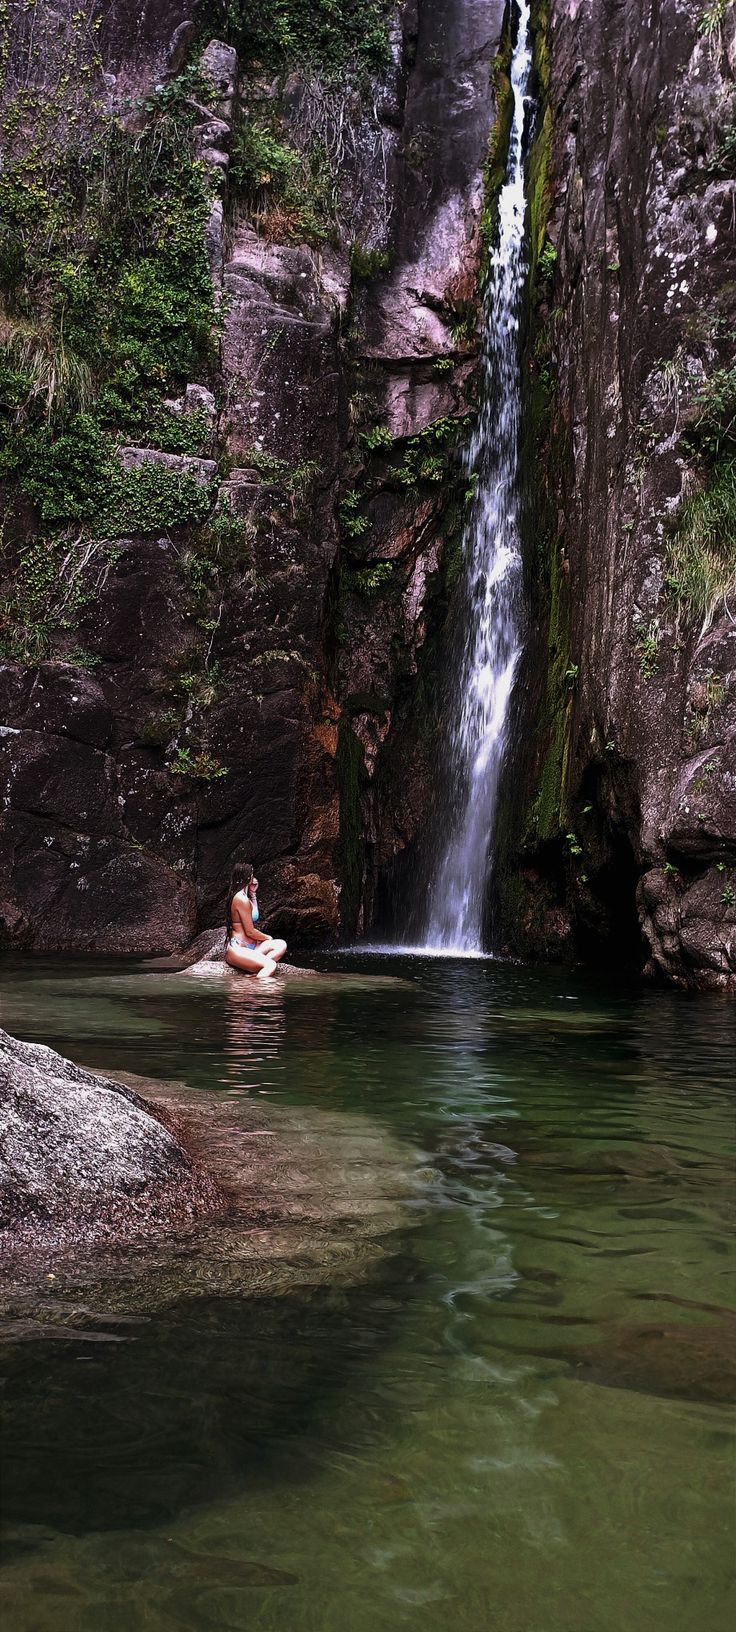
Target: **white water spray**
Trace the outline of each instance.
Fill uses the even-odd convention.
[[[519,525],[519,446],[521,395],[519,332],[521,304],[526,270],[525,239],[526,202],[523,139],[531,64],[529,0],[519,0],[518,29],[510,67],[514,102],[506,178],[499,197],[498,241],[491,256],[484,296],[485,325],[482,406],[467,458],[477,484],[464,540],[465,624],[454,692],[454,711],[448,736],[446,773],[453,798],[446,839],[433,877],[426,928],[426,947],[468,954],[482,952],[482,933],[500,773],[505,748],[511,696],[522,644],[522,566]]]

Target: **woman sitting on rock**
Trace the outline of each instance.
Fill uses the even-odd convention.
[[[230,884],[227,941],[224,960],[231,966],[260,978],[267,978],[273,975],[287,948],[285,941],[273,939],[257,928],[259,913],[257,899],[258,881],[250,864],[237,861],[233,867]]]

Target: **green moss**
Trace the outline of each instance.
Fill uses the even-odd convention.
[[[524,321],[525,347],[522,465],[525,491],[525,531],[533,546],[531,565],[532,591],[540,623],[547,628],[546,664],[535,734],[542,747],[542,759],[535,796],[521,823],[527,839],[543,842],[564,833],[570,742],[577,665],[571,661],[569,595],[557,530],[557,497],[568,454],[568,436],[555,407],[554,312],[549,314],[545,299],[556,265],[556,254],[546,235],[551,204],[550,171],[552,148],[552,117],[549,102],[549,61],[548,46],[549,0],[537,0],[532,13],[532,38],[536,92],[541,112],[530,154],[528,172],[529,222],[529,274]]]
[[[529,817],[528,836],[540,840],[552,839],[561,831],[566,819],[566,791],[573,695],[567,677],[569,670],[569,629],[570,613],[566,582],[558,552],[553,552],[549,562],[549,613],[547,659],[544,695],[538,725],[539,739],[547,744],[542,763],[537,790]]]
[[[495,116],[490,133],[484,176],[484,203],[481,221],[481,236],[486,250],[492,242],[496,232],[499,195],[505,179],[514,103],[510,74],[512,54],[512,41],[507,17],[496,56],[492,65],[491,76],[495,110]]]
[[[341,886],[340,903],[342,933],[351,937],[357,930],[362,894],[365,865],[365,847],[361,803],[361,793],[364,770],[362,749],[347,717],[343,715],[338,729],[337,767],[340,807],[338,872]]]

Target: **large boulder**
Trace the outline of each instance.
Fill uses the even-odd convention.
[[[69,1244],[125,1241],[148,1234],[163,1234],[223,1209],[224,1199],[214,1181],[198,1170],[175,1135],[136,1093],[116,1082],[80,1068],[45,1046],[22,1042],[0,1030],[0,1243],[6,1250],[51,1249]]]

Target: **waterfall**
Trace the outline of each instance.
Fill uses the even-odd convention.
[[[462,629],[455,650],[450,723],[440,773],[449,795],[450,808],[430,887],[424,939],[427,947],[470,953],[483,950],[483,929],[501,767],[505,750],[511,698],[523,636],[522,577],[519,505],[519,445],[521,398],[519,333],[521,304],[526,271],[524,130],[531,65],[529,0],[518,0],[516,37],[511,62],[513,113],[506,176],[499,196],[497,241],[490,257],[483,299],[484,319],[482,406],[467,458],[476,485],[463,545]]]

